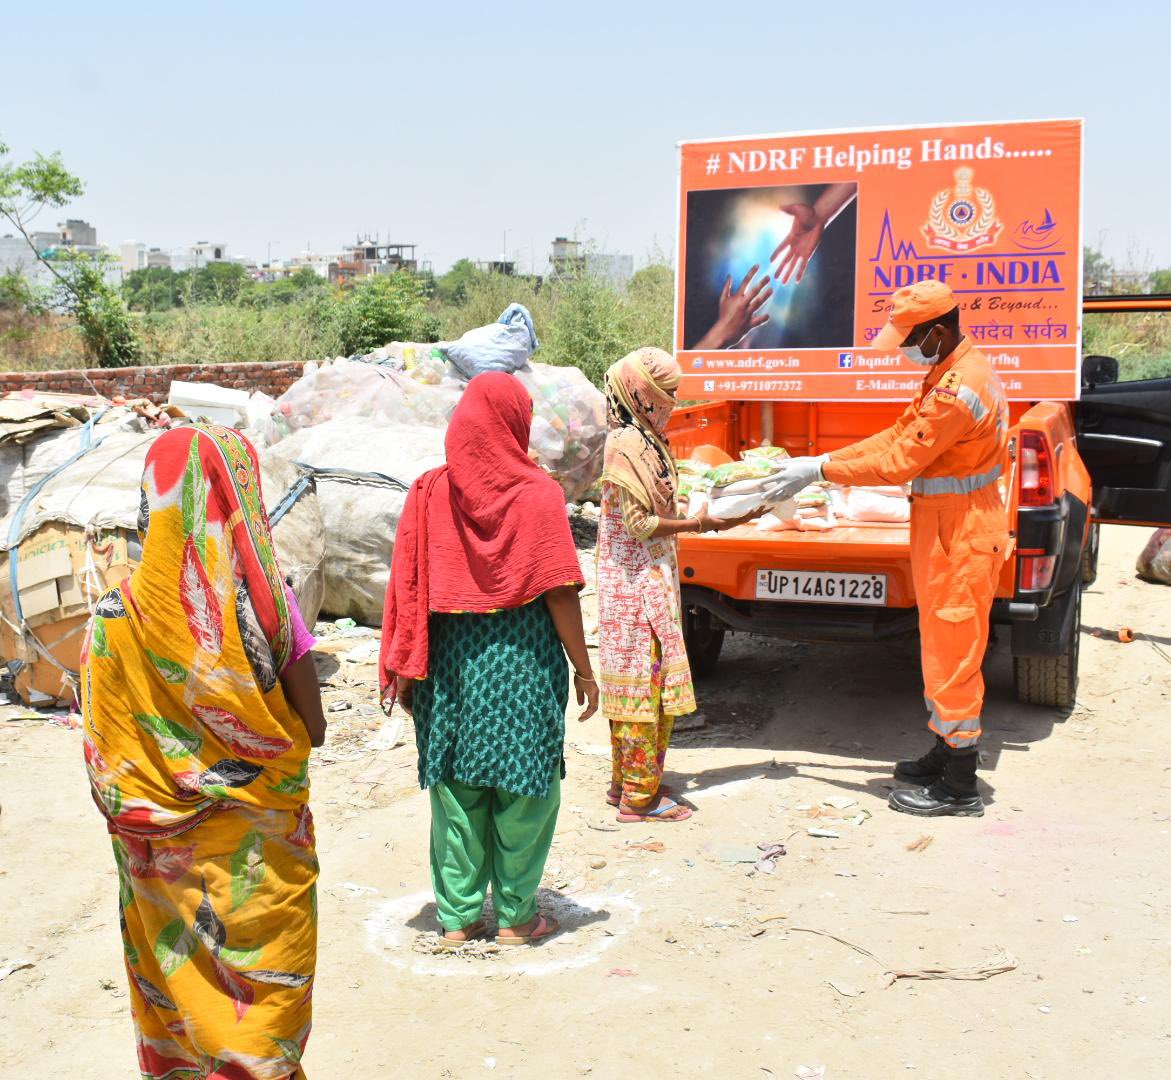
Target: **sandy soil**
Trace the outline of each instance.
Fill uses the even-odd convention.
[[[1163,740],[1171,715],[1171,589],[1137,582],[1132,567],[1145,531],[1104,530],[1100,581],[1085,597],[1081,697],[1071,717],[1014,704],[1005,645],[991,651],[983,773],[989,805],[984,819],[929,822],[889,812],[890,762],[926,747],[914,645],[832,648],[735,639],[715,677],[702,684],[703,726],[681,733],[669,759],[670,781],[685,786],[699,811],[689,823],[618,827],[601,799],[608,768],[604,722],[570,723],[564,807],[548,870],[546,903],[561,915],[568,930],[541,948],[454,958],[429,953],[433,911],[426,866],[428,803],[415,787],[413,745],[379,751],[370,667],[337,658],[362,641],[330,638],[321,661],[328,701],[346,700],[312,775],[322,873],[316,1024],[304,1064],[313,1080],[354,1077],[766,1077],[891,1078],[1154,1077],[1171,1066],[1171,773]],[[102,824],[86,793],[78,733],[37,718],[0,722],[0,975],[14,959],[33,963],[0,981],[0,1076],[120,1079],[136,1075],[116,916],[114,867]],[[1007,952],[1016,968],[983,981],[901,979],[884,989],[883,972],[993,964]],[[789,846],[770,876],[747,863],[759,841]],[[1124,624],[1147,636],[1124,646],[1113,633]]]

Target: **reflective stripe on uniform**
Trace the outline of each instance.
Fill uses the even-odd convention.
[[[961,748],[974,745],[982,735],[982,725],[980,716],[956,721],[946,721],[940,718],[937,712],[933,711],[928,725],[929,729],[943,738],[948,745],[954,748]]]
[[[998,464],[993,469],[981,474],[962,477],[919,477],[912,480],[912,494],[919,495],[962,494],[970,494],[998,481],[1002,472],[1002,466]]]
[[[956,392],[956,396],[966,406],[976,422],[981,421],[988,413],[988,408],[973,389],[965,385],[961,385]]]

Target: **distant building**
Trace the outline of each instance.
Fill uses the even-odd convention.
[[[493,260],[489,261],[478,261],[473,264],[477,270],[485,273],[496,274],[507,276],[515,276],[516,272],[516,265],[515,261],[509,260]]]
[[[553,270],[553,275],[563,277],[579,275],[585,268],[585,261],[582,249],[582,242],[562,237],[556,237],[553,242],[550,260]]]
[[[615,253],[602,253],[588,252],[585,257],[585,269],[588,274],[604,279],[617,288],[624,288],[633,276],[634,270],[633,256]]]
[[[339,258],[329,264],[328,277],[331,282],[343,282],[356,279],[400,272],[417,273],[416,245],[407,243],[384,243],[368,237],[345,247]]]
[[[172,269],[172,257],[170,253],[158,248],[150,248],[145,255],[145,262],[146,268],[159,268]]]
[[[61,241],[67,245],[80,248],[97,247],[97,229],[84,220],[74,219],[68,219],[65,223],[57,225],[61,232]]]
[[[138,270],[146,268],[147,264],[147,250],[145,244],[134,241],[125,241],[120,246],[120,261],[123,278]]]
[[[214,262],[224,262],[231,261],[228,256],[226,243],[220,242],[197,241],[190,249],[189,267],[193,269],[200,269]]]

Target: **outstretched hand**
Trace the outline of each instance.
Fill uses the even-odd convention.
[[[773,252],[770,260],[777,265],[774,276],[783,285],[787,285],[791,279],[800,284],[811,260],[821,242],[826,224],[814,207],[803,204],[789,204],[779,208],[793,218],[789,233]]]
[[[774,292],[767,274],[755,286],[752,282],[760,268],[757,263],[746,274],[737,288],[733,289],[733,279],[728,275],[721,292],[718,304],[718,315],[716,323],[696,344],[696,349],[720,349],[732,346],[752,330],[769,322],[770,315],[760,313]]]

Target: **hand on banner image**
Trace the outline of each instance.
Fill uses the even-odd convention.
[[[724,349],[732,346],[754,329],[767,323],[770,317],[759,313],[774,294],[767,274],[754,287],[752,282],[760,267],[757,263],[750,269],[736,289],[732,288],[733,280],[731,276],[726,279],[719,300],[717,321],[707,333],[694,346],[698,349]]]
[[[829,184],[812,206],[796,203],[781,206],[780,210],[791,217],[792,222],[789,233],[773,252],[770,260],[777,265],[774,276],[783,285],[801,282],[813,256],[819,248],[826,227],[857,194],[857,186],[852,183]]]

